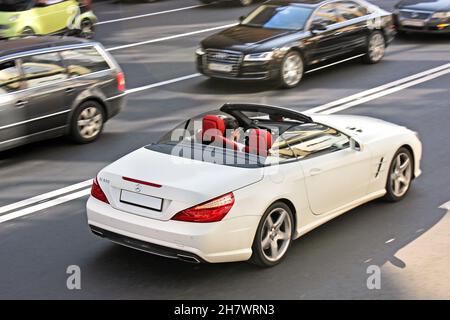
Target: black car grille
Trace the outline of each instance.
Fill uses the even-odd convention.
[[[400,15],[402,18],[409,19],[413,19],[426,20],[430,18],[432,14],[432,13],[423,12],[411,11],[400,11]]]
[[[205,56],[205,69],[210,73],[219,73],[226,74],[232,76],[237,76],[239,73],[240,65],[242,61],[243,57],[243,53],[235,51],[224,50],[212,49],[206,49],[207,54]],[[232,72],[227,72],[213,71],[208,69],[209,63],[216,63],[232,65]]]

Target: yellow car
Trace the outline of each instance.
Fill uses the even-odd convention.
[[[94,25],[97,19],[90,7],[90,0],[85,0],[81,3],[76,0],[0,0],[0,38],[8,38],[35,35],[68,34],[81,36],[87,38],[92,38],[94,33]]]

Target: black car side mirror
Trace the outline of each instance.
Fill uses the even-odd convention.
[[[326,31],[327,29],[327,25],[325,23],[321,22],[316,22],[312,24],[310,29],[312,33],[313,32],[322,31]]]

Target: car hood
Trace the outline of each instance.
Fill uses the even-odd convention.
[[[263,178],[263,168],[243,168],[216,164],[183,158],[147,149],[141,148],[127,155],[103,169],[98,176],[98,180],[110,203],[116,209],[161,220],[168,220],[180,211],[257,182]],[[163,199],[164,205],[161,213],[124,204],[119,200],[123,189],[134,193],[138,187],[141,194]],[[148,186],[143,183],[126,181],[123,177],[159,185],[162,187]]]
[[[202,46],[205,48],[210,48],[234,50],[245,52],[250,52],[256,49],[263,49],[272,50],[272,42],[276,42],[276,39],[294,32],[294,31],[261,28],[244,26],[242,25],[238,25],[222,31],[207,38],[202,41]]]
[[[450,11],[450,0],[403,0],[398,5],[399,8],[402,9],[421,10],[428,11]]]
[[[321,123],[343,132],[348,135],[356,137],[362,142],[367,143],[378,140],[387,138],[409,131],[406,127],[398,125],[382,120],[364,116],[342,115],[335,115],[313,114],[311,116],[315,122]]]

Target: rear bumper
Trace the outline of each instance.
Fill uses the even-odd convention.
[[[92,230],[104,230],[95,234],[99,235],[103,232],[103,236],[123,245],[154,254],[181,260],[197,260],[201,262],[217,263],[248,260],[251,256],[252,252],[251,248],[255,232],[260,218],[256,216],[247,216],[232,218],[215,223],[192,223],[177,221],[163,221],[139,216],[118,210],[91,197],[87,204],[87,213],[88,223]]]
[[[123,110],[126,104],[126,93],[123,93],[116,96],[106,99],[107,117],[109,119],[113,117]]]

